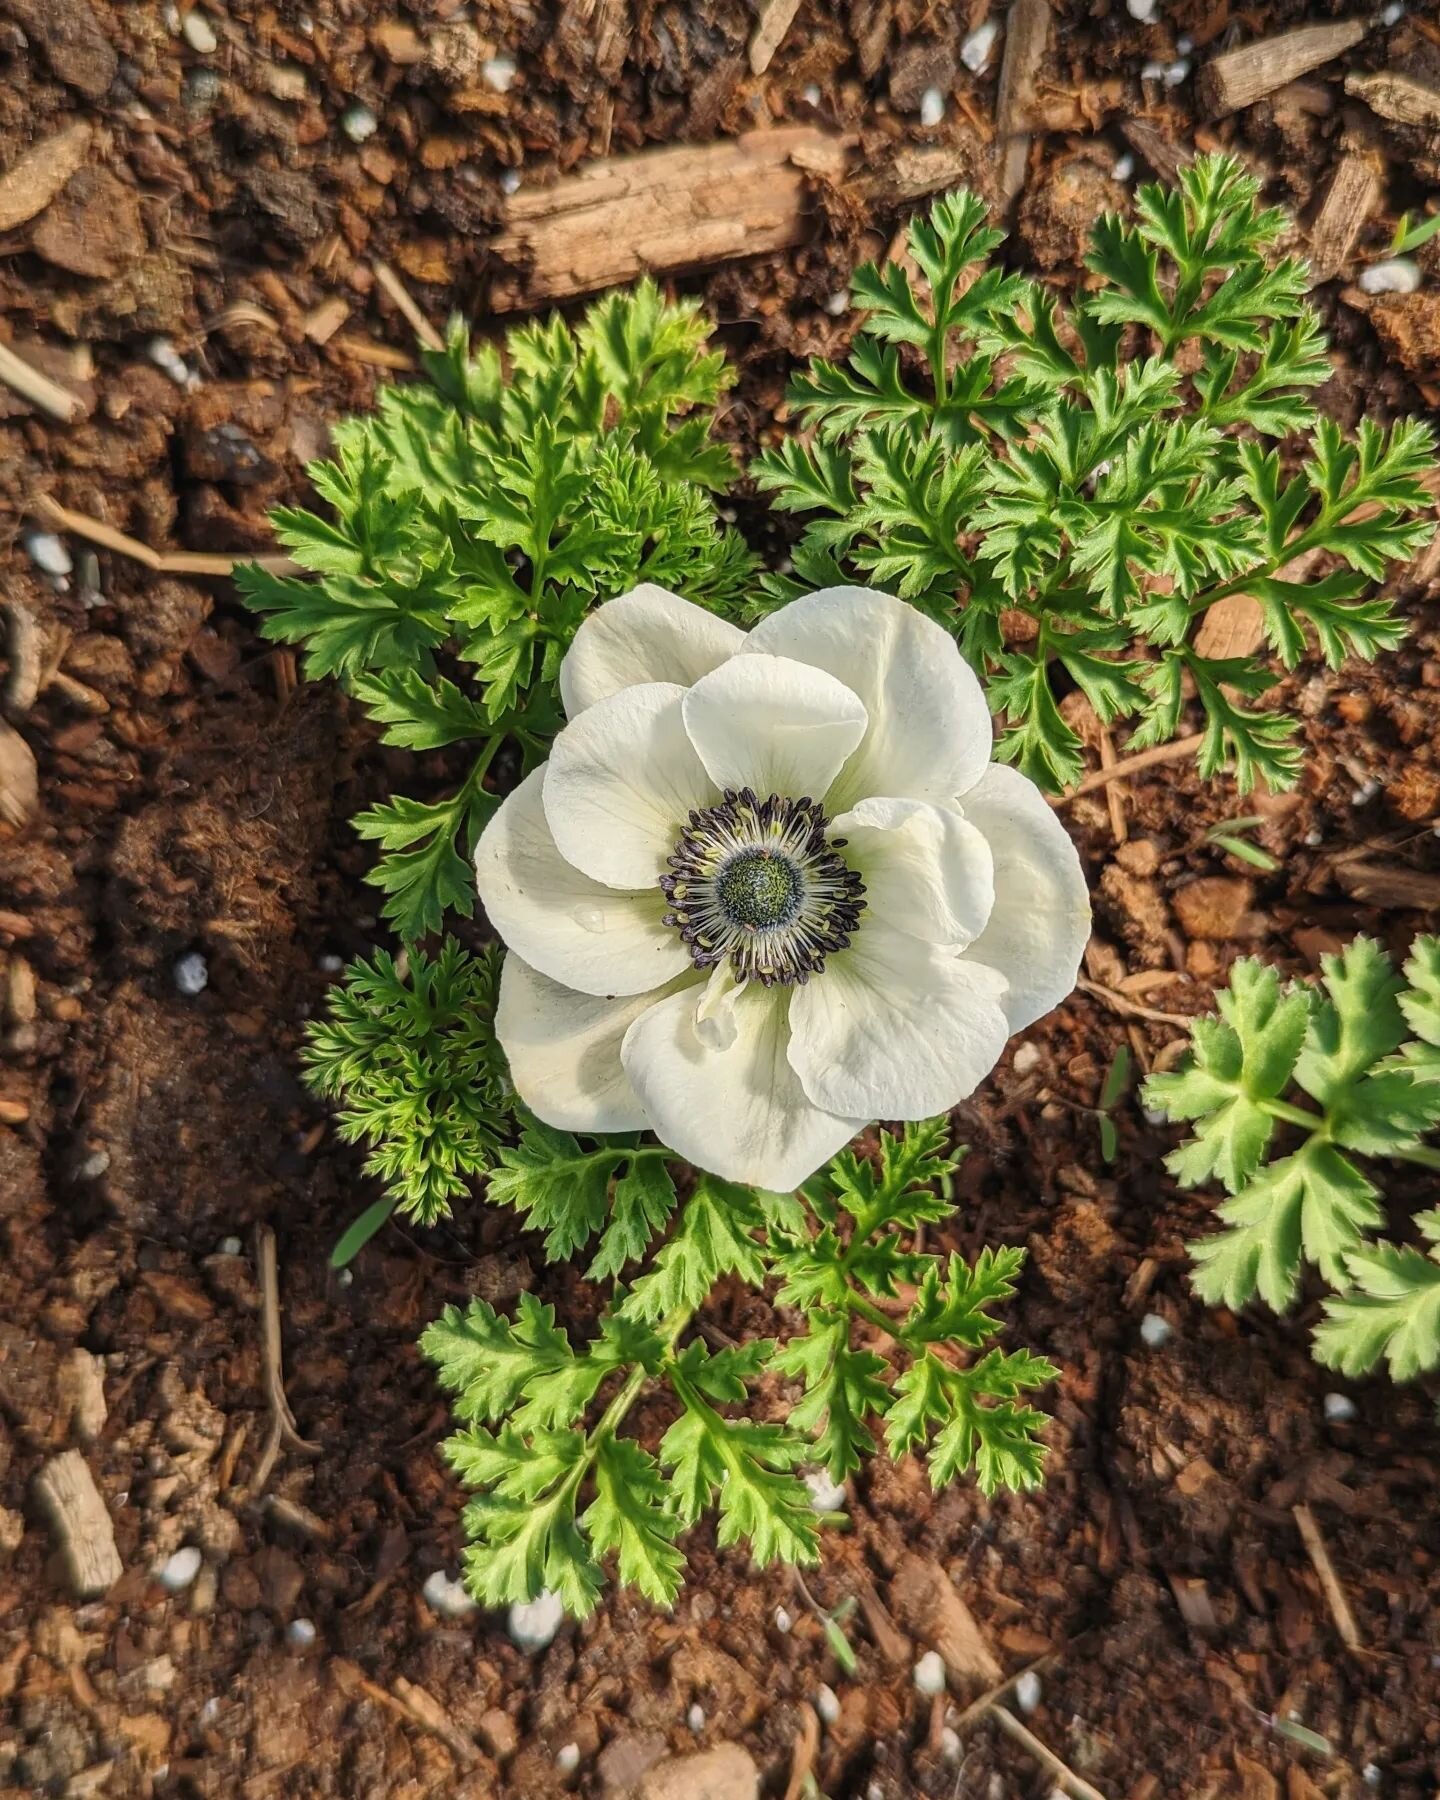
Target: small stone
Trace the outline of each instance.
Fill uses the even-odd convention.
[[[1153,21],[1155,16],[1155,0],[1126,0],[1126,10],[1132,19],[1140,23],[1149,23]]]
[[[1387,259],[1364,269],[1359,275],[1358,284],[1362,291],[1370,295],[1393,294],[1409,295],[1417,291],[1423,279],[1418,264],[1406,256]]]
[[[941,1759],[951,1766],[960,1764],[962,1752],[962,1745],[958,1732],[952,1727],[947,1725],[942,1728],[940,1744]]]
[[[373,110],[365,104],[357,102],[346,109],[341,118],[342,129],[353,143],[362,144],[372,137],[378,128],[379,122]]]
[[[1027,1670],[1018,1677],[1014,1686],[1014,1691],[1016,1702],[1022,1712],[1028,1715],[1034,1713],[1040,1704],[1042,1689],[1040,1677],[1034,1670]]]
[[[824,303],[825,310],[831,317],[840,317],[846,312],[849,306],[849,295],[847,290],[838,290],[827,297]]]
[[[1176,38],[1176,52],[1178,57],[1189,57],[1194,49],[1194,39],[1187,34],[1182,34]]]
[[[508,196],[515,194],[522,185],[522,177],[519,171],[514,169],[507,169],[500,175],[499,182],[502,193]]]
[[[1144,1315],[1139,1328],[1141,1339],[1148,1348],[1157,1349],[1163,1346],[1173,1335],[1173,1329],[1169,1322],[1160,1315],[1152,1312]]]
[[[840,1719],[841,1705],[838,1697],[828,1684],[821,1684],[816,1693],[815,1700],[815,1707],[821,1722],[828,1727],[833,1726]]]
[[[146,346],[146,356],[178,386],[188,387],[191,380],[191,371],[166,337],[158,336],[149,340]]]
[[[1186,935],[1192,939],[1209,942],[1226,942],[1238,936],[1249,934],[1250,914],[1255,895],[1254,884],[1244,877],[1199,877],[1178,888],[1172,898],[1173,909]]]
[[[563,1603],[558,1595],[545,1589],[532,1601],[512,1605],[508,1615],[507,1628],[513,1643],[527,1653],[534,1653],[547,1647],[553,1640],[565,1615]]]
[[[638,1790],[639,1800],[758,1800],[760,1789],[759,1771],[752,1757],[739,1745],[727,1743],[705,1751],[684,1756],[667,1758],[651,1767],[642,1778]]]
[[[787,1634],[791,1631],[793,1623],[792,1616],[783,1606],[777,1606],[774,1616],[775,1629],[782,1634]]]
[[[292,1620],[286,1628],[286,1640],[295,1649],[307,1649],[313,1645],[317,1636],[317,1628],[312,1620],[303,1617]]]
[[[845,1486],[833,1482],[826,1471],[821,1468],[803,1472],[802,1478],[810,1494],[812,1509],[818,1513],[844,1511],[848,1497]]]
[[[563,1746],[557,1753],[555,1759],[556,1768],[562,1775],[567,1776],[574,1773],[579,1767],[581,1756],[578,1744],[571,1742]]]
[[[499,1708],[491,1708],[481,1715],[477,1725],[478,1734],[487,1749],[497,1760],[504,1761],[514,1754],[518,1746],[518,1735],[513,1721],[505,1711]]]
[[[1167,65],[1161,62],[1152,60],[1143,65],[1140,72],[1140,77],[1142,81],[1156,80],[1163,81],[1166,73]]]
[[[919,109],[919,124],[925,128],[934,128],[940,124],[945,114],[945,96],[940,88],[932,86],[925,90],[921,98]]]
[[[932,1650],[925,1653],[914,1665],[912,1678],[915,1690],[925,1697],[933,1697],[944,1692],[946,1687],[946,1674],[944,1662],[940,1655]]]
[[[698,1735],[703,1731],[706,1721],[706,1715],[704,1709],[697,1703],[692,1703],[686,1714],[686,1723],[692,1733]]]
[[[53,577],[66,577],[73,571],[73,561],[63,541],[53,532],[29,531],[22,538],[22,544],[33,563],[44,573]]]
[[[806,84],[802,89],[802,97],[806,103],[812,107],[819,107],[822,100],[822,93],[818,84],[812,82]]]
[[[161,1587],[168,1593],[174,1594],[182,1591],[193,1583],[200,1571],[203,1559],[200,1549],[192,1545],[187,1545],[178,1550],[165,1561],[156,1572],[156,1579]]]
[[[1012,1064],[1015,1074],[1023,1076],[1029,1074],[1041,1064],[1042,1054],[1038,1046],[1027,1041],[1018,1046],[1013,1057]]]
[[[432,1610],[448,1618],[464,1618],[475,1612],[478,1606],[460,1580],[451,1578],[440,1568],[428,1575],[422,1589],[423,1598]]]
[[[518,72],[518,65],[513,57],[504,52],[484,61],[481,66],[481,75],[486,84],[501,94],[507,93],[514,81]]]
[[[218,1253],[227,1256],[237,1256],[241,1253],[242,1247],[241,1240],[234,1236],[228,1236],[220,1241],[218,1248]]]
[[[207,15],[198,7],[193,7],[184,17],[181,28],[185,40],[197,54],[206,55],[213,54],[218,47],[218,36]]]
[[[988,65],[999,30],[997,21],[988,18],[966,36],[961,45],[960,58],[965,67],[977,74],[982,73]]]
[[[111,1161],[110,1153],[102,1148],[93,1152],[82,1161],[77,1170],[78,1177],[83,1180],[97,1180],[108,1171]]]
[[[320,971],[327,974],[337,974],[342,972],[344,968],[344,958],[334,954],[326,954],[319,957],[317,965]]]
[[[197,110],[210,107],[218,100],[222,91],[221,77],[209,67],[194,67],[187,73],[184,86],[184,96],[186,104]]]
[[[173,968],[173,978],[176,987],[181,994],[191,998],[197,996],[208,987],[209,978],[207,960],[198,952],[190,952],[178,959]]]
[[[1169,87],[1178,87],[1189,77],[1191,65],[1188,59],[1181,57],[1167,65],[1164,71],[1163,78],[1164,84]]]
[[[1358,1410],[1354,1402],[1349,1396],[1339,1392],[1329,1392],[1323,1398],[1323,1409],[1326,1420],[1333,1424],[1349,1423],[1357,1417]]]
[[[1379,23],[1386,28],[1394,28],[1406,14],[1406,6],[1399,0],[1390,0],[1390,3],[1384,6],[1379,15]]]

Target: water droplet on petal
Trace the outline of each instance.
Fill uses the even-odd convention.
[[[594,933],[601,933],[605,927],[605,914],[598,906],[580,906],[573,909],[572,918],[581,928]]]

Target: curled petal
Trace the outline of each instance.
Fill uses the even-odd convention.
[[[733,658],[696,682],[683,697],[682,710],[687,733],[712,779],[720,789],[752,789],[761,800],[772,794],[817,799],[827,792],[843,764],[863,738],[868,720],[863,704],[841,681],[810,665],[779,656],[748,655]]]
[[[663,923],[667,904],[658,889],[625,893],[591,879],[562,858],[551,833],[541,799],[545,772],[542,765],[508,796],[482,834],[476,852],[477,888],[489,920],[507,947],[554,981],[591,995],[641,994],[657,988],[691,965],[689,955],[675,931]]]
[[[887,925],[938,945],[959,949],[972,942],[986,926],[994,903],[992,859],[984,835],[955,809],[917,801],[875,797],[863,801],[831,822],[832,837],[845,839],[844,858],[864,879],[867,912]]]
[[[743,646],[745,635],[738,627],[654,584],[643,583],[590,613],[580,626],[562,662],[558,681],[567,715],[572,719],[592,704],[635,684],[661,682],[689,685],[733,655]]]

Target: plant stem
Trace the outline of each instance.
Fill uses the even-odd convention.
[[[1328,1123],[1324,1116],[1284,1102],[1274,1100],[1261,1102],[1263,1109],[1276,1119],[1293,1124],[1312,1132],[1323,1130]]]

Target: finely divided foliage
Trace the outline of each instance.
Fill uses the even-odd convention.
[[[1220,1017],[1196,1022],[1187,1067],[1148,1079],[1145,1104],[1192,1124],[1195,1133],[1166,1162],[1184,1187],[1218,1179],[1230,1195],[1217,1209],[1225,1229],[1192,1245],[1196,1289],[1208,1303],[1239,1307],[1256,1296],[1279,1312],[1297,1298],[1303,1265],[1311,1262],[1334,1291],[1314,1339],[1318,1359],[1354,1376],[1385,1362],[1399,1380],[1440,1364],[1440,1214],[1420,1214],[1415,1221],[1432,1252],[1374,1240],[1385,1219],[1379,1192],[1357,1159],[1378,1157],[1440,1170],[1440,1152],[1420,1141],[1440,1126],[1440,938],[1420,939],[1401,975],[1374,941],[1360,937],[1341,954],[1325,958],[1320,988],[1283,984],[1274,970],[1252,961],[1236,963],[1229,988],[1218,996]]]
[[[1001,239],[973,194],[955,192],[910,226],[908,245],[924,288],[897,262],[857,271],[852,298],[866,313],[846,364],[818,361],[791,388],[802,432],[761,457],[756,479],[778,507],[807,516],[790,577],[768,583],[772,601],[863,573],[953,629],[1007,726],[999,752],[1044,786],[1059,789],[1081,774],[1080,742],[1059,709],[1063,690],[1080,689],[1104,722],[1134,721],[1134,749],[1173,737],[1192,690],[1206,718],[1198,765],[1206,776],[1232,765],[1240,786],[1291,784],[1300,766],[1293,719],[1254,704],[1274,682],[1262,660],[1201,655],[1194,640],[1208,609],[1239,592],[1260,602],[1269,646],[1288,668],[1306,653],[1307,631],[1328,664],[1394,647],[1405,628],[1371,586],[1427,540],[1432,436],[1415,420],[1385,430],[1365,421],[1353,439],[1316,413],[1307,396],[1331,371],[1302,263],[1269,257],[1286,221],[1257,205],[1258,185],[1232,158],[1205,156],[1182,171],[1180,189],[1141,188],[1133,225],[1111,215],[1097,221],[1087,262],[1099,285],[1067,307],[1036,282],[987,266]],[[1314,551],[1321,566],[1293,580],[1285,565]]]

